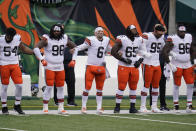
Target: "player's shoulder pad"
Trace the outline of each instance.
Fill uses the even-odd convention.
[[[191,38],[192,40],[192,35],[190,33],[186,33],[185,36],[186,37]]]
[[[94,36],[87,36],[85,39],[85,43],[91,46],[91,40],[96,38],[92,37]]]
[[[120,35],[115,38],[117,39],[126,39],[128,37],[125,35]]]

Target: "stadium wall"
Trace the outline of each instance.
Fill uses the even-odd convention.
[[[106,96],[114,96],[116,92],[118,86],[117,77],[117,70],[118,64],[117,66],[117,61],[114,57],[110,56],[106,56],[107,69],[109,70],[111,77],[112,78],[106,79],[104,86],[103,95]],[[85,85],[84,79],[85,73],[85,65],[87,60],[87,56],[78,56],[75,67],[76,85],[76,96],[80,96],[81,95]],[[23,96],[31,96],[31,92],[30,87],[31,87],[30,76],[28,75],[23,75],[23,83],[24,81],[23,90]],[[44,85],[45,87],[44,75],[44,71],[43,66],[40,65],[39,83],[39,87],[40,91],[38,95],[40,97],[42,97],[42,93],[41,89]],[[173,79],[171,78],[167,83],[166,95],[172,95]],[[141,73],[141,67],[140,70],[140,77],[138,85],[137,94],[138,95],[140,95],[141,88],[143,87],[143,79]],[[14,96],[14,91],[15,89],[12,81],[9,82],[11,82],[9,87],[8,90],[8,96]],[[182,84],[182,85],[180,89],[180,95],[186,95],[186,86],[183,79]],[[90,95],[96,95],[95,82],[93,82],[92,88],[89,94]],[[127,86],[126,90],[124,93],[124,95],[128,95],[129,91]],[[65,83],[65,95],[67,95],[67,87]]]

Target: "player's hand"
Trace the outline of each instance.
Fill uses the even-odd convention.
[[[43,66],[47,66],[47,61],[43,59],[42,61],[41,59],[41,62]]]
[[[121,62],[122,61],[127,64],[131,64],[132,62],[133,61],[127,58],[121,58]]]
[[[137,68],[138,68],[143,61],[145,59],[141,58],[139,60],[134,63],[134,67]]]
[[[73,60],[69,62],[68,67],[74,67],[75,65],[75,60]]]
[[[145,55],[146,58],[148,58],[152,57],[152,54],[147,52]]]
[[[172,58],[176,59],[177,55],[177,54],[172,51],[170,51],[170,56],[171,54]]]

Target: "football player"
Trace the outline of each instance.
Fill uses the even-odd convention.
[[[123,35],[117,36],[116,42],[114,46],[112,48],[111,53],[117,60],[118,58],[118,89],[116,93],[116,105],[114,109],[114,113],[119,113],[120,111],[120,104],[122,100],[123,94],[126,87],[127,83],[129,84],[129,90],[130,106],[129,113],[136,113],[138,112],[136,108],[135,109],[136,97],[136,93],[137,85],[139,78],[139,70],[138,68],[143,61],[143,58],[139,58],[138,55],[139,52],[142,53],[146,52],[147,53],[141,37],[139,37],[136,27],[133,25],[131,25],[126,28],[126,35]]]
[[[170,63],[169,55],[173,56],[172,57],[171,63],[177,67],[177,71],[173,73],[174,81],[173,94],[174,110],[178,111],[179,109],[179,88],[181,85],[181,81],[182,77],[183,77],[187,86],[187,106],[186,110],[187,112],[191,112],[192,108],[192,99],[194,82],[193,67],[190,60],[190,49],[192,41],[192,35],[188,33],[186,33],[186,27],[184,26],[179,26],[177,29],[177,34],[170,36],[168,36],[167,41],[167,43],[164,48],[163,52],[167,63]]]
[[[87,37],[84,42],[84,43],[76,47],[73,56],[73,61],[75,61],[76,60],[77,52],[86,49],[88,49],[88,58],[86,67],[85,80],[85,88],[82,95],[82,106],[81,113],[86,114],[87,112],[86,104],[88,99],[88,95],[92,85],[93,80],[95,79],[96,84],[96,88],[97,92],[96,91],[97,110],[97,114],[101,114],[105,112],[103,110],[102,107],[102,92],[104,84],[104,82],[106,78],[105,56],[106,51],[107,52],[110,52],[111,48],[110,44],[110,40],[108,37],[104,36],[104,31],[102,27],[97,27],[94,31],[94,36]]]
[[[159,56],[161,50],[165,44],[164,40],[164,36],[165,30],[164,26],[160,24],[156,24],[154,27],[154,31],[153,32],[145,33],[142,35],[144,42],[146,46],[147,52],[152,55],[149,55],[152,57],[145,57],[144,60],[143,70],[144,86],[141,91],[141,101],[140,112],[148,112],[147,108],[146,107],[146,102],[147,94],[149,90],[150,85],[152,85],[152,90],[151,94],[152,96],[152,100],[151,111],[154,112],[161,112],[157,107],[157,102],[159,91],[159,82],[161,78],[161,69],[160,65]]]
[[[2,112],[4,114],[9,114],[7,106],[7,90],[9,83],[10,76],[11,77],[16,87],[15,92],[15,99],[14,110],[20,114],[25,114],[21,108],[22,88],[23,81],[22,80],[22,74],[19,65],[18,54],[18,50],[20,50],[28,54],[33,54],[33,50],[32,50],[26,46],[25,46],[23,42],[21,42],[21,36],[18,34],[16,34],[16,30],[13,28],[7,28],[6,31],[6,35],[4,35],[0,36],[0,53],[1,77],[2,86],[1,91]]]
[[[49,34],[44,34],[42,37],[41,41],[35,46],[34,51],[34,52],[37,57],[42,63],[45,68],[46,84],[46,89],[44,90],[43,97],[43,112],[47,114],[48,112],[48,103],[50,99],[51,95],[51,91],[54,85],[54,81],[56,84],[57,89],[58,109],[58,113],[61,114],[67,114],[69,113],[65,110],[64,109],[64,83],[65,77],[63,61],[64,59],[64,50],[67,46],[71,48],[75,47],[75,44],[71,41],[69,40],[67,35],[65,33],[64,35],[64,30],[61,25],[57,24],[56,24],[51,27],[50,32]],[[44,52],[45,58],[42,56],[39,49],[43,47],[44,48]]]

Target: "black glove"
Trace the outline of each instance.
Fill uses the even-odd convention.
[[[194,73],[196,74],[196,66],[194,69]]]
[[[132,62],[133,61],[127,58],[123,58],[123,56],[120,60],[127,64],[131,64]]]
[[[141,58],[139,60],[134,63],[135,68],[138,68],[143,61],[145,59]]]

